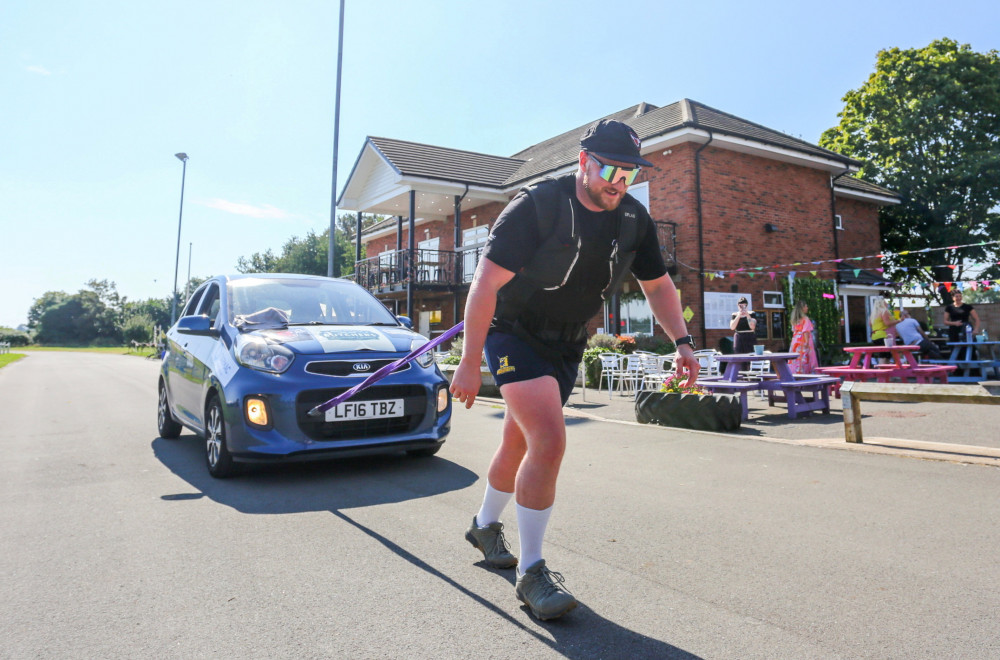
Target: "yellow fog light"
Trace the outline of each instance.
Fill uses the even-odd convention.
[[[245,416],[248,422],[256,426],[266,427],[269,426],[269,417],[266,403],[263,399],[255,397],[248,397],[245,401]]]
[[[438,413],[444,412],[447,408],[450,397],[449,389],[446,387],[442,387],[438,389],[437,402],[437,409]]]

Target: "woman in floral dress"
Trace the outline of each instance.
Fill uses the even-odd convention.
[[[793,334],[789,351],[799,355],[788,363],[792,373],[808,374],[815,373],[819,365],[815,347],[814,334],[814,325],[807,315],[809,306],[802,299],[796,303],[791,316],[791,322]]]

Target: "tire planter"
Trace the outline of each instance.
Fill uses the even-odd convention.
[[[742,418],[742,408],[739,395],[713,394],[701,395],[644,391],[640,393],[635,405],[636,418],[639,423],[708,431],[731,431],[740,429]]]

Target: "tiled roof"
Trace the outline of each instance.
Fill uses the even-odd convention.
[[[526,182],[575,162],[580,151],[580,137],[593,122],[587,123],[514,154],[512,158],[520,160],[523,164],[505,183],[509,185]],[[620,121],[633,126],[636,118],[657,107],[642,103],[599,119],[608,119]]]
[[[522,165],[521,161],[503,157],[392,139],[375,137],[368,137],[370,142],[387,160],[396,170],[405,175],[415,176],[487,186],[498,187],[515,171]]]
[[[688,99],[661,107],[641,103],[604,118],[622,121],[632,127],[643,141],[685,128],[699,129],[746,139],[850,165],[861,165],[857,161],[799,139]],[[506,187],[516,185],[572,164],[579,154],[579,140],[589,123],[517,153],[512,157],[526,161],[505,183]]]
[[[572,165],[578,157],[580,137],[590,122],[520,151],[509,157],[497,156],[386,138],[368,137],[369,142],[401,174],[501,188],[509,188]],[[625,122],[634,128],[641,139],[645,140],[687,128],[704,130],[774,146],[849,165],[861,165],[856,160],[688,99],[662,107],[641,103],[604,117]],[[894,194],[879,187],[877,194]]]
[[[859,192],[897,198],[900,196],[891,190],[885,188],[850,175],[842,175],[834,179],[835,186],[851,189]]]

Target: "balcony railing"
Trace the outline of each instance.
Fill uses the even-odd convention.
[[[455,252],[425,249],[407,250],[391,250],[355,263],[355,271],[351,279],[373,292],[400,291],[411,281],[420,289],[455,290],[471,283],[484,247],[480,245]],[[672,222],[656,222],[659,242],[665,263],[671,268],[675,267],[676,241],[676,224]]]
[[[380,291],[397,290],[403,288],[411,281],[420,288],[433,288],[452,289],[462,284],[468,284],[471,280],[482,251],[482,246],[458,252],[423,249],[387,251],[373,257],[355,263],[354,281],[374,292]]]

